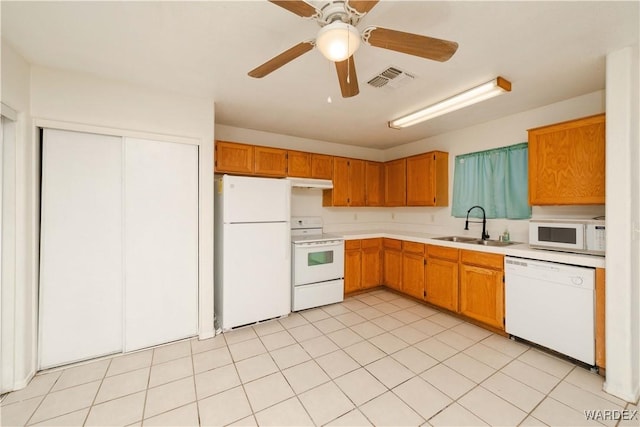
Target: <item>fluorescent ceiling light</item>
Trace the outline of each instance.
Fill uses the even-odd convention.
[[[388,123],[389,127],[397,129],[405,128],[439,116],[491,98],[506,92],[511,91],[511,83],[500,76],[488,82],[483,84],[412,113],[397,119],[393,120]]]
[[[343,61],[350,57],[360,46],[360,35],[357,29],[351,25],[340,21],[336,21],[321,28],[318,33],[316,39],[315,44],[323,55],[328,59],[335,62]]]

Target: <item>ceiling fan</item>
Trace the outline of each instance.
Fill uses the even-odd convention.
[[[321,27],[315,40],[301,42],[250,71],[248,75],[255,78],[260,78],[265,76],[316,47],[322,52],[325,57],[335,63],[342,96],[346,98],[357,95],[359,90],[353,55],[360,45],[361,41],[373,46],[442,62],[447,61],[456,51],[459,45],[455,42],[373,26],[367,27],[360,32],[356,27],[362,18],[375,7],[379,0],[356,0],[328,1],[320,10],[303,0],[269,0],[270,2],[299,16],[316,20]]]

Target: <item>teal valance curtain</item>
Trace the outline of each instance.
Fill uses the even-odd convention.
[[[504,147],[456,156],[455,160],[452,211],[453,217],[466,217],[468,209],[476,205],[480,205],[485,209],[487,218],[527,219],[531,217],[531,208],[528,203],[528,142]],[[476,217],[481,217],[481,211],[476,208],[469,216]]]

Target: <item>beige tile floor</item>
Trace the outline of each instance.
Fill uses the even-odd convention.
[[[601,391],[603,378],[580,367],[492,333],[388,291],[378,290],[336,304],[292,314],[285,318],[235,330],[204,341],[194,339],[38,374],[25,389],[6,395],[1,404],[0,425],[124,426],[128,425],[173,426],[208,425],[278,425],[285,426],[326,425],[337,426],[384,425],[476,426],[481,425],[600,425],[585,418],[584,410],[638,410],[634,406]],[[618,425],[640,425],[638,419],[618,422]],[[606,425],[616,425],[616,421],[600,421]]]

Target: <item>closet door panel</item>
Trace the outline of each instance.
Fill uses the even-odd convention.
[[[125,257],[126,261],[125,306],[125,352],[196,335],[197,330],[198,240],[198,147],[193,145],[125,138]]]
[[[40,369],[122,351],[122,280],[123,276],[122,257],[122,139],[118,137],[45,129],[43,138],[42,167],[40,300],[39,311]]]

